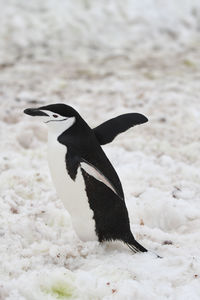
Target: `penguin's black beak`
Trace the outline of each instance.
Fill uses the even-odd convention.
[[[32,116],[48,116],[48,114],[47,114],[39,109],[40,108],[27,108],[29,109],[25,109],[24,112],[26,114]]]

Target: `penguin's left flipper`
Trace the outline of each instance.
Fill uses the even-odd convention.
[[[113,141],[116,136],[121,133],[136,125],[139,125],[147,122],[148,120],[144,115],[137,113],[127,113],[114,118],[107,121],[94,128],[93,131],[96,137],[101,145],[104,145]]]

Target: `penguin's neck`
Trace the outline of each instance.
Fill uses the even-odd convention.
[[[66,120],[60,121],[54,121],[47,123],[48,127],[48,137],[53,137],[57,139],[61,134],[69,129],[75,122],[75,117],[71,117]]]

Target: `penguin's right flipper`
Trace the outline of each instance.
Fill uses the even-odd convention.
[[[95,128],[94,127],[93,131],[96,137],[101,145],[104,145],[113,141],[116,136],[121,133],[136,125],[142,124],[148,121],[148,120],[144,115],[137,113],[128,113],[119,116],[115,118],[109,120],[101,124]]]

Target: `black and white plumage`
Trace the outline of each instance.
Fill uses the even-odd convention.
[[[52,178],[58,194],[67,210],[71,216],[73,226],[78,236],[84,241],[92,240],[107,241],[113,241],[118,240],[124,242],[133,252],[145,252],[148,251],[135,240],[130,229],[129,217],[124,198],[124,195],[120,180],[115,170],[105,154],[101,146],[110,142],[120,133],[125,131],[131,127],[148,121],[144,115],[136,113],[125,114],[109,120],[92,130],[75,109],[64,104],[54,104],[37,108],[26,109],[24,112],[29,115],[41,118],[48,126],[48,160]]]

